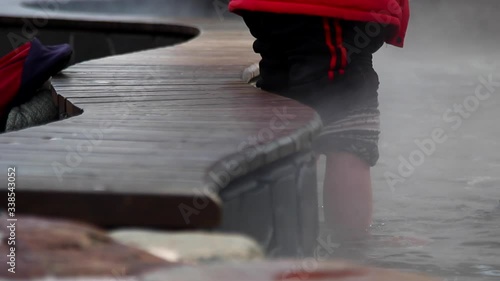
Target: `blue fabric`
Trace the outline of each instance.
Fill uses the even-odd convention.
[[[36,92],[50,77],[55,75],[68,66],[73,52],[72,48],[67,44],[52,46],[44,46],[36,37],[32,42],[31,48],[28,56],[25,61],[24,68],[22,75],[21,84],[18,94],[17,94],[14,102],[14,106],[27,102]]]

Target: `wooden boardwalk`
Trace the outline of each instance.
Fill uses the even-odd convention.
[[[255,89],[242,80],[242,70],[259,60],[251,51],[252,39],[241,23],[203,22],[191,22],[200,32],[199,36],[185,43],[170,47],[99,59],[72,66],[51,82],[59,96],[60,109],[74,116],[65,120],[0,136],[0,183],[6,183],[7,167],[15,166],[17,171],[17,208],[19,212],[84,220],[103,226],[143,226],[169,228],[213,227],[220,223],[221,209],[218,192],[231,182],[259,168],[310,147],[312,137],[320,130],[320,120],[314,111],[293,101]],[[64,25],[124,28],[129,25],[137,29],[184,32],[182,26],[169,29],[167,23],[137,22],[130,20],[122,25],[91,20],[83,23],[79,18],[59,20],[55,17],[45,28],[58,28]],[[14,25],[19,24],[11,16],[7,21]],[[4,208],[7,201],[2,199],[0,208]]]

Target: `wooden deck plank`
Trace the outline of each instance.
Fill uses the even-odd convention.
[[[253,170],[308,147],[314,134],[318,133],[321,125],[317,114],[311,109],[291,100],[264,92],[242,82],[243,69],[259,60],[251,50],[252,38],[240,23],[229,26],[224,22],[202,20],[186,23],[181,20],[175,25],[160,21],[150,22],[146,20],[82,18],[78,16],[56,15],[49,22],[46,28],[76,28],[126,31],[200,33],[198,37],[180,45],[88,61],[71,67],[52,80],[61,113],[80,114],[78,108],[83,110],[83,114],[61,121],[0,136],[0,167],[17,166],[19,170],[18,183],[20,210],[45,215],[62,215],[89,221],[103,226],[136,225],[175,228],[186,228],[218,225],[221,209],[217,190],[223,187],[209,175],[229,163],[240,165],[242,169],[234,178],[241,177]],[[182,203],[193,207],[193,200],[209,200],[207,208],[187,224],[179,207]],[[0,21],[15,26],[23,23],[15,17],[3,17],[0,15]],[[245,154],[243,148],[257,146],[254,155]],[[0,182],[5,182],[5,173],[1,173]],[[24,10],[19,15],[31,15]]]

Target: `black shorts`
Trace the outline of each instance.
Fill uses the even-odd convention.
[[[379,156],[378,149],[379,127],[378,92],[379,80],[372,63],[373,54],[384,44],[386,33],[383,27],[372,23],[358,22],[311,16],[252,12],[246,12],[242,15],[255,40],[253,47],[255,52],[260,54],[262,58],[259,64],[260,76],[256,85],[264,90],[297,100],[315,109],[319,114],[323,122],[323,131],[315,142],[315,148],[319,153],[326,154],[336,151],[342,151],[354,153],[371,165],[375,165]]]

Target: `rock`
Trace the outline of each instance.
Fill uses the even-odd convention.
[[[136,247],[169,261],[176,262],[178,261],[191,263],[208,262],[235,260],[251,260],[260,259],[264,256],[263,252],[256,242],[244,236],[239,235],[199,232],[165,232],[141,230],[120,230],[109,234],[115,239],[127,245]]]
[[[247,83],[251,84],[259,77],[260,73],[259,63],[255,63],[244,69],[242,76],[242,80]]]
[[[2,223],[0,230],[1,241],[0,246],[0,278],[6,278],[10,280],[14,278],[38,278],[48,276],[60,277],[101,276],[133,276],[160,267],[171,266],[175,264],[163,260],[146,252],[117,243],[103,231],[89,225],[69,221],[18,216],[15,222],[7,222],[7,217],[0,216]],[[11,247],[15,247],[15,274],[8,272],[10,258],[5,253],[11,252]],[[11,233],[15,233],[15,246],[8,243]],[[5,224],[9,225],[11,223],[15,224],[15,232],[10,231]]]
[[[140,281],[232,281],[236,280],[241,281],[437,281],[437,280],[422,276],[397,272],[389,270],[365,267],[360,266],[341,261],[323,262],[318,262],[313,259],[309,260],[287,261],[276,261],[228,264],[213,264],[194,267],[190,266],[180,267],[158,271],[144,275],[139,278]]]

